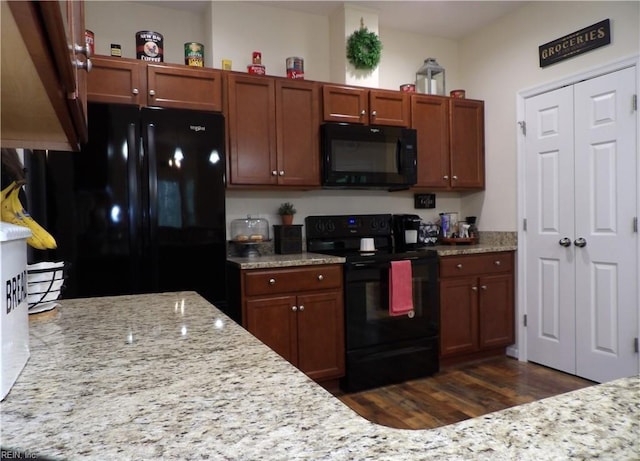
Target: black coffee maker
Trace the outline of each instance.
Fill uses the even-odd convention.
[[[425,245],[419,240],[420,227],[422,220],[418,215],[410,214],[397,214],[393,216],[393,231],[395,246],[395,251],[400,252],[415,250]]]

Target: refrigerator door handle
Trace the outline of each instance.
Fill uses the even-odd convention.
[[[157,196],[158,185],[157,150],[155,132],[155,124],[149,122],[146,127],[147,148],[146,157],[148,185],[148,225],[150,257],[150,269],[153,273],[152,282],[157,284],[158,276],[157,272],[159,264],[158,249],[158,217],[157,213],[158,207]],[[155,290],[159,287],[153,287]]]
[[[127,126],[127,150],[128,154],[127,159],[128,191],[129,210],[128,210],[130,226],[129,225],[131,248],[139,248],[134,242],[138,241],[139,237],[138,232],[141,223],[139,205],[140,197],[138,187],[138,157],[136,123],[129,123]]]

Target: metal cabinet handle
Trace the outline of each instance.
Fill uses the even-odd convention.
[[[373,118],[374,117],[377,116],[377,111],[373,110],[371,114]]]
[[[500,266],[501,265],[501,261],[500,260],[497,260],[493,263],[497,266]]]
[[[566,237],[559,240],[559,244],[564,247],[569,247],[571,244],[571,240],[568,238]]]
[[[274,278],[270,278],[272,279],[269,279],[268,283],[271,285],[273,285],[277,282],[276,281]]]
[[[587,244],[586,240],[583,238],[579,238],[574,241],[574,245],[580,248],[585,247]]]
[[[460,269],[464,266],[460,263],[456,265],[456,268]]]
[[[483,290],[487,290],[487,286],[486,285],[482,285],[481,288]]]
[[[364,110],[361,110],[360,115],[362,116],[366,115],[366,110],[362,109]]]
[[[474,291],[477,291],[478,290],[477,286],[473,286],[470,288]]]
[[[280,171],[279,172],[279,176],[284,176],[285,172],[282,170]]]
[[[453,175],[452,178],[453,180],[457,180],[458,179],[457,175]]]
[[[153,97],[154,95],[155,97],[156,92],[155,94],[155,90],[150,90],[149,93],[149,95]]]
[[[317,277],[319,281],[320,281],[324,280],[324,276],[321,274],[319,275],[317,276],[319,277]]]
[[[448,180],[449,178],[449,176],[448,175],[444,175],[443,178],[444,180]]]
[[[272,170],[272,176],[277,176],[278,174],[279,173],[275,170]]]
[[[291,307],[292,311],[297,311],[298,307],[297,309],[297,305],[296,307],[295,305]]]
[[[139,94],[139,90],[136,88],[135,87],[132,91],[132,92],[134,95],[138,95]]]
[[[304,311],[304,306],[302,305],[300,305],[299,308],[300,311]]]

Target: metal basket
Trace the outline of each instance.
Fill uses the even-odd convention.
[[[68,263],[62,262],[42,262],[27,266],[27,293],[28,309],[30,313],[37,311],[39,312],[53,308],[56,304],[55,302],[60,296],[65,286],[64,283],[68,275]]]

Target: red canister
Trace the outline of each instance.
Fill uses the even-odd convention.
[[[400,91],[405,92],[415,92],[415,84],[402,84],[404,85],[400,85]]]
[[[458,89],[450,91],[450,97],[455,98],[465,98],[466,94],[465,90],[461,89]]]
[[[89,51],[89,56],[93,56],[95,53],[95,47],[94,32],[90,30],[85,30],[85,41],[87,48]]]

